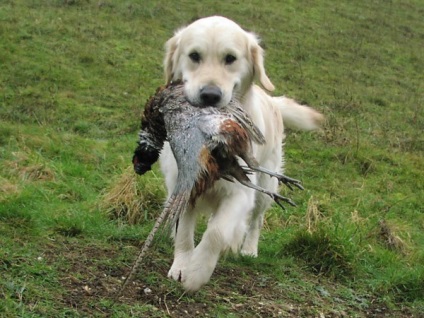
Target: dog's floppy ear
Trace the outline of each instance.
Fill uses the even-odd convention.
[[[179,32],[177,32],[173,37],[166,42],[165,47],[164,70],[165,77],[166,83],[168,83],[173,79],[175,71],[175,68],[177,64],[177,55],[176,53],[178,49],[179,40],[180,40]]]
[[[265,71],[264,62],[264,50],[260,47],[258,39],[255,34],[251,34],[252,36],[250,49],[253,65],[254,74],[264,88],[269,91],[273,91],[275,88],[274,86],[268,77]]]

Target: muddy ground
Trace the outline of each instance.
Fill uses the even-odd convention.
[[[287,294],[276,281],[244,265],[239,269],[221,263],[217,268],[212,278],[214,282],[207,285],[198,293],[186,295],[178,283],[170,282],[166,276],[172,257],[156,250],[148,257],[137,275],[119,299],[114,299],[140,247],[136,242],[118,242],[104,247],[81,245],[75,240],[65,238],[51,243],[44,256],[51,265],[66,264],[58,277],[64,291],[58,298],[63,306],[75,311],[82,316],[93,317],[109,317],[116,316],[116,306],[121,306],[131,316],[131,307],[137,305],[146,305],[145,317],[216,317],[218,312],[225,316],[242,317],[417,317],[407,309],[393,310],[373,299],[346,300],[332,295],[336,287],[330,282],[323,282],[320,278],[308,274],[304,277],[318,287],[308,292],[299,288],[299,297],[292,297],[296,290],[296,285]]]

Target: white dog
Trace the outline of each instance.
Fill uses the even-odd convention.
[[[238,99],[266,138],[266,144],[261,146],[253,145],[254,155],[261,166],[273,171],[282,172],[284,129],[283,123],[290,127],[306,130],[317,129],[323,116],[309,107],[299,105],[294,101],[285,97],[272,97],[259,87],[253,84],[255,79],[268,91],[274,90],[274,86],[266,74],[263,61],[263,52],[256,35],[245,31],[233,21],[223,17],[214,16],[201,19],[179,30],[175,34],[166,44],[166,54],[164,62],[166,81],[181,79],[184,83],[186,97],[192,104],[203,105],[213,105],[225,107],[231,99]],[[271,198],[239,184],[220,180],[197,201],[194,208],[186,212],[180,219],[177,233],[174,238],[175,250],[173,263],[168,276],[181,282],[186,290],[195,291],[208,282],[215,268],[221,253],[229,250],[256,257],[258,252],[258,242],[264,214],[271,204]],[[173,190],[177,177],[177,166],[169,144],[165,144],[160,160],[169,194]],[[196,219],[200,212],[209,214],[211,218],[199,244],[195,247],[194,238]],[[252,182],[272,191],[278,191],[277,179],[257,173],[250,176]]]

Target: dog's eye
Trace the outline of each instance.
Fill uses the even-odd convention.
[[[233,55],[229,54],[225,56],[225,63],[226,65],[230,65],[234,63],[236,61],[236,57]]]
[[[193,52],[189,54],[190,59],[194,62],[197,63],[199,63],[201,58],[200,59],[200,54],[197,52]]]

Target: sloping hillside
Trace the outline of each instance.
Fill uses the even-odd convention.
[[[423,1],[328,1],[182,1],[177,7],[171,1],[54,0],[38,1],[2,0],[0,7],[0,316],[5,317],[410,317],[424,317],[424,107],[424,19]],[[163,181],[158,168],[142,177],[135,176],[130,166],[144,103],[163,81],[162,64],[164,43],[177,28],[197,18],[214,14],[225,15],[261,36],[266,53],[266,69],[277,89],[275,94],[283,94],[313,106],[325,114],[327,121],[322,131],[314,133],[289,131],[285,147],[287,173],[303,181],[306,190],[290,194],[299,206],[283,211],[274,206],[267,215],[258,258],[226,256],[219,264],[209,284],[195,295],[184,294],[180,285],[166,277],[172,258],[172,241],[164,234],[159,236],[135,280],[119,302],[113,299],[149,231],[165,197]]]

